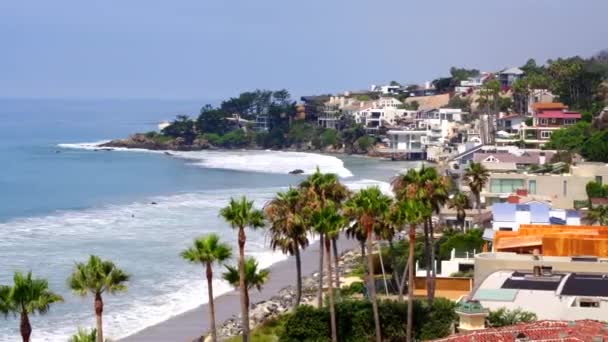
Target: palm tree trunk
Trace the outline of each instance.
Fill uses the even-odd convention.
[[[299,247],[296,242],[294,252],[296,264],[296,273],[297,277],[296,282],[296,293],[295,306],[298,307],[301,301],[302,291],[301,259]]]
[[[431,304],[434,299],[435,295],[436,283],[436,273],[435,250],[434,231],[433,226],[432,219],[429,219],[430,246],[431,248],[430,254],[431,270],[431,279],[430,298]]]
[[[365,265],[366,256],[365,241],[360,241],[361,255],[361,261],[362,265]]]
[[[215,318],[214,301],[213,295],[212,276],[212,268],[211,263],[206,263],[206,274],[208,293],[209,308],[210,316],[210,321],[212,341],[217,342],[217,335]]]
[[[103,301],[100,293],[95,294],[94,304],[96,319],[96,327],[97,331],[96,338],[96,342],[103,342],[103,326],[102,321],[103,305]]]
[[[409,263],[407,262],[406,261],[404,271],[402,275],[401,281],[399,285],[399,291],[398,300],[399,302],[403,302],[403,295],[405,288],[406,278],[408,274],[409,267]]]
[[[249,316],[248,297],[246,292],[247,290],[245,282],[245,278],[244,261],[245,257],[244,254],[244,250],[246,238],[244,230],[244,227],[239,227],[238,237],[239,253],[239,260],[238,264],[239,268],[239,287],[241,294],[241,314],[242,320],[243,338],[243,342],[248,342],[250,333],[249,326]]]
[[[406,342],[412,342],[413,313],[413,301],[415,281],[414,274],[414,259],[415,237],[415,225],[411,225],[409,233],[409,244],[408,267],[408,294],[407,319]]]
[[[374,273],[373,263],[372,244],[372,225],[366,227],[367,231],[367,246],[368,280],[368,284],[370,295],[370,299],[372,304],[374,319],[376,334],[376,341],[381,342],[381,336],[379,316],[377,303],[376,298],[376,291]]]
[[[429,219],[427,218],[424,223],[424,254],[426,266],[426,284],[427,300],[430,304],[432,301],[430,293],[432,280],[431,277],[430,249],[429,226]]]
[[[331,328],[332,342],[337,342],[337,331],[335,311],[334,304],[333,287],[332,280],[332,260],[330,249],[331,242],[332,240],[328,238],[325,238],[325,250],[327,258],[326,263],[327,267],[328,279],[329,279],[328,284],[328,293]]]
[[[477,206],[478,216],[478,222],[480,229],[482,226],[481,209],[481,203],[480,194],[481,193],[477,192],[475,194]]]
[[[319,269],[318,289],[317,296],[317,307],[320,308],[322,307],[323,293],[323,266],[324,248],[323,244],[324,238],[324,236],[321,232],[320,236],[319,261]]]
[[[334,237],[331,242],[332,242],[333,253],[335,273],[335,285],[337,289],[340,289],[340,284],[339,263],[339,259],[337,245],[337,238]]]
[[[22,309],[22,311],[20,315],[20,331],[22,338],[23,342],[28,342],[30,341],[31,331],[32,331],[28,315],[25,309]]]

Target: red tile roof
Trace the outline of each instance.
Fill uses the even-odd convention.
[[[546,110],[541,112],[536,115],[539,118],[552,118],[573,119],[579,119],[581,118],[581,114],[577,112],[566,112],[554,110]]]
[[[453,335],[442,339],[438,339],[433,341],[440,342],[512,342],[516,341],[518,335],[527,337],[529,342],[538,341],[556,341],[567,342],[590,341],[595,337],[602,336],[604,340],[608,339],[608,329],[604,323],[598,321],[588,320],[582,320],[571,322],[547,320],[498,328],[485,329],[472,332]]]

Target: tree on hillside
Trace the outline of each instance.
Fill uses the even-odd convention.
[[[460,227],[463,232],[465,231],[465,227],[466,209],[470,209],[470,203],[468,195],[462,192],[458,192],[448,201],[449,209],[455,209],[457,214],[456,215],[457,220]]]
[[[210,105],[205,105],[207,106],[202,107],[199,115],[196,121],[196,126],[198,131],[202,133],[213,133],[221,135],[228,131],[228,123],[226,119],[229,115],[221,109],[211,107]]]
[[[608,225],[608,206],[602,205],[598,205],[600,206],[595,206],[588,211],[585,217],[591,224],[595,224],[597,223],[602,226],[604,226]]]
[[[483,189],[489,178],[489,171],[480,163],[471,162],[469,166],[465,171],[464,176],[464,180],[467,185],[470,189],[474,195],[476,200],[476,207],[478,211],[478,216],[479,224],[481,224],[481,198],[480,194]]]
[[[456,82],[460,82],[461,81],[466,80],[471,77],[479,76],[480,72],[476,69],[469,69],[463,68],[451,67],[450,69],[450,73],[452,77]]]
[[[194,122],[190,118],[185,115],[178,115],[174,121],[168,126],[163,129],[162,132],[164,135],[176,138],[183,138],[188,144],[192,142],[196,135]]]

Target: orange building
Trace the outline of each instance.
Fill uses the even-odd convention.
[[[556,225],[521,225],[518,231],[497,231],[494,236],[493,243],[493,250],[496,252],[513,252],[525,254],[531,254],[537,252],[542,255],[549,256],[585,256],[608,257],[608,226],[578,226]]]

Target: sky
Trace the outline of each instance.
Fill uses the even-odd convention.
[[[543,63],[549,58],[577,55],[589,56],[608,46],[608,26],[605,21],[608,5],[607,0],[458,0],[352,0],[348,1],[336,0],[131,0],[0,0],[0,97],[33,98],[92,98],[220,99],[253,89],[287,89],[296,96],[362,89],[394,80],[404,83],[419,83],[446,75],[451,66],[461,66],[490,71],[524,64],[529,57]]]

